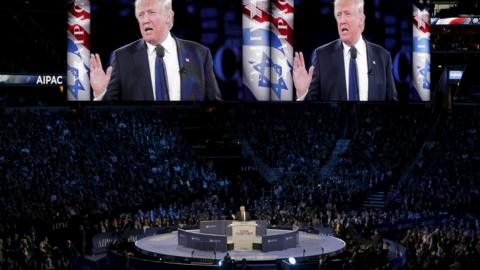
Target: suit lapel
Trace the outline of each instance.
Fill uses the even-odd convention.
[[[191,90],[187,85],[186,77],[184,74],[188,71],[188,67],[186,65],[186,61],[190,59],[189,58],[187,54],[187,52],[182,45],[181,41],[174,36],[172,35],[175,40],[177,46],[178,58],[180,77],[180,90],[181,88],[180,95],[180,100],[189,100],[189,96],[191,95]]]
[[[346,80],[345,67],[343,51],[343,45],[340,39],[339,39],[335,47],[336,48],[334,57],[333,58],[331,62],[333,66],[332,70],[338,70],[340,71],[338,76],[339,84],[339,88],[338,90],[337,88],[338,100],[346,101],[347,99],[347,91]],[[337,99],[337,98],[335,98],[331,100],[333,100]]]
[[[365,40],[367,56],[367,60],[368,80],[368,99],[369,101],[373,100],[377,100],[376,99],[374,91],[374,85],[373,81],[374,79],[373,74],[373,70],[372,63],[376,63],[376,61],[374,57],[370,43]]]
[[[150,72],[148,57],[148,52],[146,42],[142,39],[137,45],[133,57],[132,57],[134,62],[132,66],[136,69],[132,72],[137,75],[136,82],[140,87],[135,88],[142,93],[138,93],[140,100],[154,100],[153,91],[152,81],[151,77]]]

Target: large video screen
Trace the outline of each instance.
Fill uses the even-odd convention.
[[[217,0],[194,1],[190,0],[157,1],[153,0],[72,0],[67,3],[39,4],[29,7],[24,3],[9,7],[14,1],[3,2],[2,14],[7,14],[11,8],[24,10],[17,15],[2,16],[5,25],[11,25],[8,45],[1,51],[16,51],[2,60],[0,84],[14,84],[23,79],[27,85],[36,83],[65,86],[65,99],[71,101],[203,101],[212,100],[235,101],[371,101],[392,102],[429,101],[432,83],[430,76],[430,17],[409,0],[380,1],[334,0],[303,1],[299,0],[237,0],[233,1]],[[18,29],[31,29],[29,33]]]
[[[156,1],[125,1],[95,0],[90,2],[89,51],[96,56],[90,59],[90,68],[99,72],[102,79],[111,76],[108,84],[95,85],[97,76],[90,78],[91,87],[90,100],[138,101],[196,101],[213,100],[236,101],[387,101],[408,100],[411,83],[411,50],[412,38],[411,25],[412,3],[408,1],[366,1],[364,7],[357,1],[269,1],[175,0],[172,4],[172,13],[166,17],[158,16],[138,16],[146,10],[167,9]],[[335,55],[323,59],[322,54],[332,54],[326,51],[318,55],[318,62],[314,64],[315,49],[328,44],[350,47],[342,39],[351,35],[360,46],[356,67],[352,67],[348,60],[352,56],[335,51]],[[156,23],[172,23],[168,37],[162,38],[162,45],[174,44],[178,48],[175,57],[169,56],[170,48],[166,48],[162,64],[157,67],[153,43],[144,40],[159,34],[161,26]],[[304,70],[294,68],[297,59],[303,60]],[[341,8],[342,17],[337,18],[335,7]],[[185,40],[194,42],[186,50]],[[304,58],[294,57],[295,52],[301,52]],[[309,75],[308,71],[311,65],[317,66]],[[79,91],[75,91],[74,100],[79,98]],[[142,52],[132,57],[138,50]],[[348,94],[356,92],[356,97]],[[346,28],[340,33],[342,25]]]
[[[173,14],[170,41],[175,40],[177,52],[175,57],[170,57],[167,47],[164,61],[169,89],[171,96],[168,100],[175,101],[199,101],[215,99],[230,100],[241,100],[238,89],[242,88],[241,75],[241,46],[242,40],[241,17],[241,1],[228,1],[208,0],[204,1],[176,0],[172,3]],[[104,69],[113,64],[115,58],[114,51],[123,46],[140,40],[143,57],[148,54],[143,40],[141,28],[145,27],[149,28],[160,27],[155,20],[162,20],[156,17],[141,19],[137,19],[134,1],[124,1],[96,0],[91,2],[91,52],[99,55]],[[127,60],[126,64],[134,70],[143,65],[147,67],[142,73],[138,71],[134,84],[141,87],[131,86],[137,91],[145,92],[138,95],[122,95],[111,97],[115,100],[154,101],[156,96],[154,82],[148,82],[155,78],[155,73],[150,74],[148,69],[148,59],[144,57],[137,65]],[[118,59],[119,69],[124,68],[121,55]],[[140,6],[139,10],[152,8],[147,0],[144,8]],[[171,65],[170,60],[176,58],[178,63]],[[140,85],[139,80],[148,80],[146,84]],[[209,95],[208,91],[214,92],[212,88],[219,93]],[[122,83],[121,87],[130,88]],[[155,70],[155,64],[150,67]]]
[[[366,80],[360,99],[362,101],[385,101],[394,100],[393,92],[387,93],[385,87],[392,87],[383,81],[393,79],[393,84],[397,93],[396,100],[408,101],[412,78],[412,1],[401,1],[365,1],[364,6],[365,21],[362,38],[367,45],[366,58],[362,57],[360,52],[357,62],[357,73],[360,81]],[[348,18],[354,15],[335,14],[335,7],[330,0],[320,1],[296,1],[295,12],[295,50],[303,53],[307,67],[311,65],[317,65],[324,77],[320,79],[317,88],[329,88],[327,89],[320,89],[314,99],[319,100],[349,100],[347,88],[349,79],[346,74],[349,70],[348,56],[336,55],[331,57],[325,53],[347,55],[346,45],[343,39],[349,40],[352,32],[357,31],[354,19]],[[362,68],[359,59],[369,60],[366,67]],[[315,64],[315,57],[319,57],[323,60],[317,60]],[[380,60],[385,57],[391,57],[385,61]],[[339,35],[344,35],[339,41]],[[366,78],[361,80],[362,74]],[[380,92],[375,96],[376,91]]]

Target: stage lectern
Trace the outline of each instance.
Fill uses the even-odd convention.
[[[231,225],[232,229],[232,238],[234,245],[234,250],[253,250],[253,244],[256,239],[256,229],[257,225],[255,221],[249,221],[245,222],[239,221],[233,221]]]

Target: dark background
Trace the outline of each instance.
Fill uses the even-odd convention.
[[[31,73],[35,74],[50,73],[66,74],[66,27],[67,19],[66,6],[66,1],[62,0],[51,0],[47,1],[33,0],[29,1],[19,0],[4,0],[0,2],[0,30],[1,34],[0,51],[0,73],[5,74],[20,74]]]

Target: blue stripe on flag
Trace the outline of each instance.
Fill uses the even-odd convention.
[[[243,28],[243,46],[268,46],[270,41],[270,46],[279,50],[285,55],[282,44],[280,40],[277,35],[275,35],[272,31],[264,29],[258,29],[251,31],[251,28]]]

